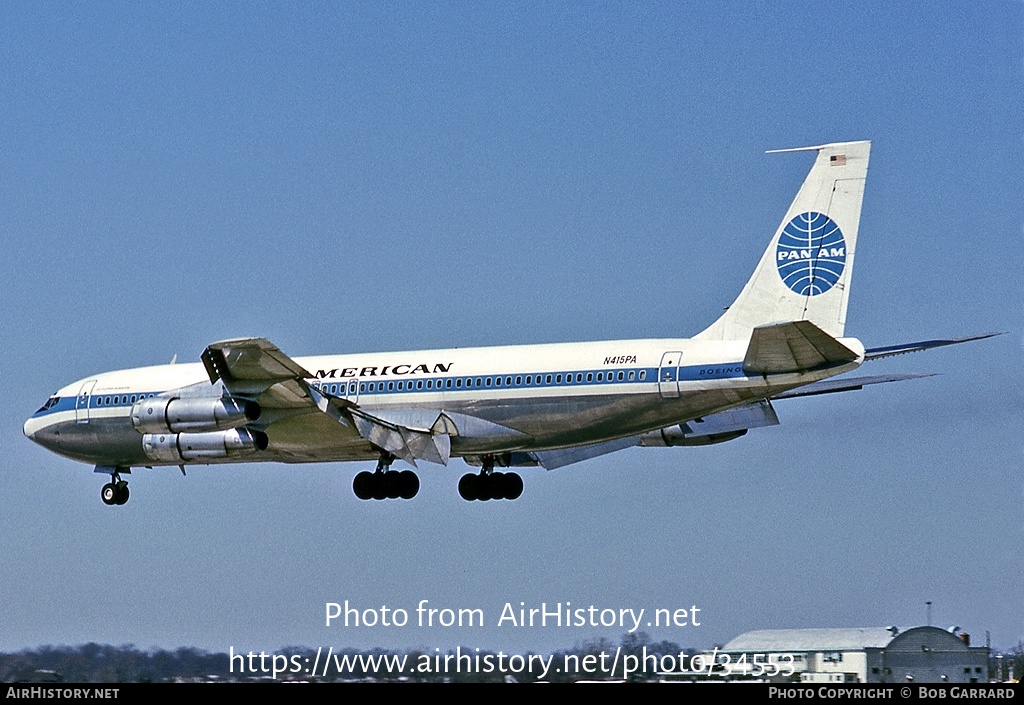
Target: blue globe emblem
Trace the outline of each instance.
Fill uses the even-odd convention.
[[[827,215],[816,212],[807,212],[794,216],[784,228],[779,240],[776,252],[776,261],[779,274],[786,286],[799,295],[814,296],[827,292],[838,282],[844,270],[846,258],[846,243],[839,226]]]

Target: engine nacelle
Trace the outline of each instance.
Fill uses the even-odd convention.
[[[141,399],[132,406],[131,415],[133,426],[141,433],[198,433],[236,428],[259,418],[261,411],[259,404],[253,401],[232,399],[228,397],[214,398],[196,398],[154,397]]]
[[[643,434],[640,438],[640,446],[670,447],[681,446],[699,446],[716,444],[739,438],[747,433],[747,429],[743,429],[706,435],[689,435],[678,425]]]
[[[147,456],[156,461],[179,463],[184,461],[208,459],[218,459],[232,457],[266,449],[269,441],[266,433],[243,428],[223,431],[203,433],[186,433],[144,434],[142,438],[143,448]]]

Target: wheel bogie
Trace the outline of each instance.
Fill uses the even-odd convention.
[[[353,482],[353,491],[360,500],[411,499],[418,494],[420,484],[418,477],[414,472],[407,470],[402,472],[395,471],[359,472]]]
[[[506,499],[504,500],[514,500],[521,496],[523,491],[523,482],[521,476],[516,473],[492,472],[488,474],[466,474],[460,480],[458,488],[460,496],[467,501],[477,500],[482,501]]]

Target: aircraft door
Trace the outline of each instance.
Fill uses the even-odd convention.
[[[662,398],[675,398],[679,397],[679,385],[678,378],[682,352],[680,351],[664,352],[659,369],[659,390]]]
[[[88,423],[90,419],[90,413],[89,409],[90,405],[91,393],[96,384],[96,380],[90,380],[83,383],[76,399],[75,415],[76,419],[76,423]]]
[[[347,384],[347,389],[344,395],[348,400],[355,404],[358,401],[359,391],[359,378],[351,378]]]

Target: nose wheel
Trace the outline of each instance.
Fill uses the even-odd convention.
[[[122,480],[118,470],[123,470],[130,473],[130,468],[119,467],[110,472],[111,482],[104,485],[101,489],[101,498],[104,503],[108,505],[124,505],[128,500],[130,495],[127,481]]]
[[[108,505],[123,505],[128,501],[130,494],[127,482],[122,480],[117,481],[106,484],[101,488],[101,497],[103,502]]]

